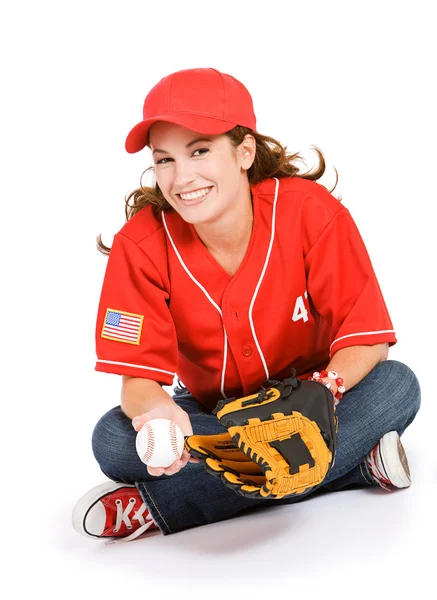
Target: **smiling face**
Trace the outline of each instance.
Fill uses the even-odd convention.
[[[218,222],[226,212],[235,211],[239,204],[246,201],[250,193],[247,175],[247,169],[251,166],[255,153],[255,140],[249,134],[238,148],[233,147],[229,138],[224,135],[207,135],[195,132],[181,126],[161,121],[154,124],[150,130],[149,142],[153,155],[156,180],[166,200],[181,216],[186,221],[195,225]]]

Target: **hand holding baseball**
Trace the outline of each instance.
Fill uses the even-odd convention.
[[[135,417],[132,422],[134,429],[138,432],[136,443],[138,453],[142,461],[146,463],[149,474],[155,476],[175,474],[189,462],[200,462],[194,458],[183,448],[183,438],[193,434],[191,423],[188,414],[175,404],[155,408],[141,415]],[[148,450],[151,437],[155,442],[155,450],[152,454]],[[160,459],[163,464],[158,464]]]

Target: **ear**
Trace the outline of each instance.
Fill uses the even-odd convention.
[[[247,171],[252,165],[254,161],[256,153],[256,141],[254,137],[250,134],[246,134],[242,142],[238,147],[238,152],[240,165],[242,169]]]

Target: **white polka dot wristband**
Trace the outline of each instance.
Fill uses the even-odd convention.
[[[334,397],[334,405],[336,406],[342,398],[346,390],[344,386],[344,380],[340,377],[338,373],[334,371],[329,371],[323,370],[320,372],[314,372],[312,377],[309,378],[309,380],[316,381],[322,383],[330,390],[332,386],[331,382],[322,382],[321,380],[324,378],[328,378],[336,382],[337,387],[337,391]]]

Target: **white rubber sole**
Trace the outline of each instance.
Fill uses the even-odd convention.
[[[411,480],[409,467],[406,454],[397,431],[391,431],[383,436],[379,445],[379,458],[386,473],[388,478],[396,488],[405,488],[411,486]]]
[[[91,533],[86,530],[85,525],[86,516],[93,506],[103,497],[121,488],[135,488],[135,486],[127,484],[110,481],[94,487],[78,500],[73,509],[72,514],[72,523],[74,530],[83,535],[97,539],[101,537]]]

